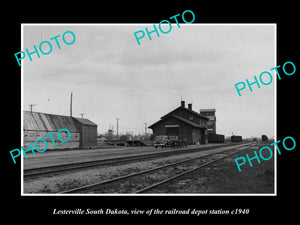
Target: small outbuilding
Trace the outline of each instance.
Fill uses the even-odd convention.
[[[76,118],[72,117],[79,131],[80,135],[80,143],[79,148],[89,148],[97,146],[97,125],[91,121],[87,119],[83,118]]]

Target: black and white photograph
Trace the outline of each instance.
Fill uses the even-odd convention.
[[[120,224],[137,222],[174,222],[219,223],[236,222],[273,223],[283,219],[296,220],[299,207],[294,203],[298,192],[297,111],[297,44],[296,7],[291,3],[274,3],[266,5],[260,3],[200,2],[195,5],[184,6],[174,2],[164,5],[151,2],[100,4],[103,2],[38,2],[14,3],[14,7],[5,7],[6,13],[2,15],[4,41],[2,54],[4,66],[2,96],[3,129],[1,166],[5,177],[2,181],[4,199],[3,220],[13,222],[18,218],[19,223],[113,223]]]
[[[182,23],[143,24],[22,24],[22,50],[18,60],[22,65],[22,146],[26,152],[22,160],[21,195],[183,195],[276,195],[276,165],[274,149],[276,121],[276,72],[270,69],[276,67],[276,24],[188,24]],[[257,151],[264,146],[270,146],[266,151]],[[290,72],[292,65],[287,65],[286,70]]]

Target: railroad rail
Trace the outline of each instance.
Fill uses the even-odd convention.
[[[205,163],[200,162],[201,165],[190,169],[186,166],[183,166],[186,168],[184,172],[181,172],[175,175],[161,181],[152,183],[152,184],[142,188],[133,187],[133,191],[129,192],[134,194],[143,193],[155,188],[161,185],[171,181],[187,174],[195,171],[217,161],[233,155],[249,147],[253,146],[253,142],[247,145],[235,147],[225,151],[214,153],[208,155],[196,157],[191,159],[184,160],[166,165],[153,168],[133,173],[115,178],[96,183],[79,187],[77,188],[66,190],[58,194],[82,193],[81,192],[85,193],[89,193],[95,189],[103,188],[108,185],[115,184],[118,188],[122,186],[117,182],[125,182],[134,177],[137,177],[141,175],[151,174],[151,173],[160,171],[168,168],[173,171],[178,170],[176,166],[182,165],[181,166],[185,165],[194,161],[200,160],[206,158],[204,157],[210,158],[217,155],[226,155],[218,158],[217,159],[211,160]],[[144,182],[131,182],[132,186],[139,185]],[[111,190],[106,187],[105,191]],[[239,150],[232,152],[232,150],[237,150],[235,149],[239,149]],[[112,192],[107,192],[110,193]]]
[[[165,157],[173,155],[184,154],[191,153],[199,151],[199,148],[195,148],[189,149],[184,148],[182,149],[164,151],[166,150],[154,153],[140,154],[122,157],[109,158],[105,159],[89,161],[80,162],[76,163],[63,164],[51,166],[42,167],[29,169],[24,169],[24,179],[27,179],[41,176],[57,174],[58,173],[64,173],[69,171],[90,168],[111,165],[116,165],[122,163],[140,160],[144,160],[149,159]],[[200,151],[203,151],[217,148],[226,147],[226,145],[221,145],[219,146],[210,146],[206,148],[201,148]]]

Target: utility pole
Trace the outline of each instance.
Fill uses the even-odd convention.
[[[70,117],[72,117],[72,92],[71,92],[70,105]]]
[[[32,112],[32,107],[37,105],[35,104],[29,104],[30,108],[30,112]]]
[[[147,123],[143,123],[145,124],[145,139],[147,142]]]
[[[117,122],[117,139],[118,137],[118,124],[119,118],[116,118]]]
[[[80,113],[81,117],[82,119],[84,114],[85,115],[84,113]]]

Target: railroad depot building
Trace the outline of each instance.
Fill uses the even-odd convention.
[[[87,119],[83,118],[78,118],[67,116],[50,114],[38,112],[23,111],[23,129],[24,133],[23,144],[24,149],[29,149],[29,142],[33,145],[38,138],[42,138],[47,141],[48,149],[67,148],[89,148],[97,146],[97,125],[91,121]],[[71,134],[71,139],[67,142],[64,143],[58,140],[57,134],[52,136],[56,145],[54,146],[50,137],[45,138],[46,135],[56,132],[63,128],[68,129]],[[64,140],[68,139],[68,133],[64,131],[60,132],[60,137]],[[44,143],[40,141],[37,147],[40,149],[44,149]]]
[[[207,123],[210,119],[192,110],[192,104],[188,104],[188,108],[185,107],[185,101],[181,101],[181,106],[168,113],[160,118],[160,120],[148,127],[153,130],[153,137],[161,135],[174,136],[178,136],[178,139],[187,141],[187,144],[207,144]]]

